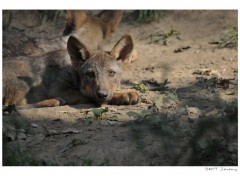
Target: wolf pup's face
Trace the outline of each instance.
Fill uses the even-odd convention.
[[[120,84],[122,70],[121,66],[117,61],[113,60],[111,56],[105,53],[105,52],[100,51],[93,54],[81,67],[78,71],[80,78],[80,90],[82,94],[89,97],[99,103],[111,101],[114,91],[115,93]]]
[[[132,39],[130,35],[126,35],[121,38],[109,53],[102,51],[97,51],[90,53],[84,45],[79,41],[75,38],[71,36],[68,41],[68,49],[74,69],[77,71],[80,78],[80,82],[79,86],[81,94],[92,99],[92,100],[99,103],[109,102],[112,98],[113,95],[116,91],[120,84],[121,79],[122,69],[120,61],[123,61],[129,57],[133,49],[133,43]]]

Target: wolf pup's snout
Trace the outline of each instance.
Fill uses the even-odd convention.
[[[108,91],[104,90],[98,90],[97,92],[97,96],[99,99],[100,100],[104,100],[108,97],[109,93]]]

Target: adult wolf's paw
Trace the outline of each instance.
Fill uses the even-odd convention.
[[[139,96],[138,92],[134,91],[127,91],[125,92],[117,92],[113,94],[113,98],[111,99],[110,104],[115,105],[133,105],[138,103],[139,101],[140,103],[140,94]]]

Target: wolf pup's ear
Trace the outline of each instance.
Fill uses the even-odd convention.
[[[133,40],[131,36],[132,35],[124,35],[116,44],[111,51],[110,54],[114,59],[123,61],[129,58],[130,57],[133,50],[134,44],[133,45]]]
[[[79,40],[72,36],[70,36],[67,43],[67,48],[69,55],[70,55],[73,66],[80,66],[90,57],[90,53],[89,52],[85,46],[85,45],[80,42]]]

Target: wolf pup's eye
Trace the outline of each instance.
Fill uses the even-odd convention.
[[[95,77],[95,73],[92,71],[90,71],[86,73],[87,76],[91,78]]]
[[[109,76],[113,77],[114,75],[115,77],[116,72],[112,71],[109,71]]]

